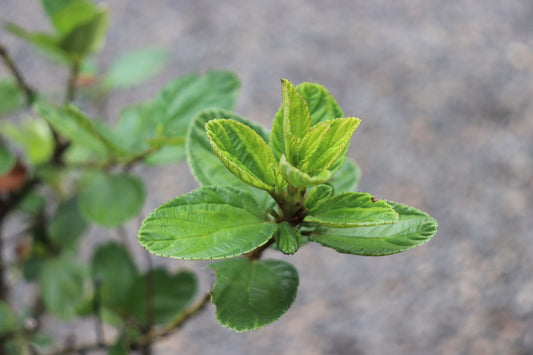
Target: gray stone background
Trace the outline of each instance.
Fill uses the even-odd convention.
[[[172,53],[166,70],[141,88],[115,93],[110,97],[109,113],[114,121],[122,107],[152,97],[167,81],[187,72],[219,68],[234,70],[243,82],[237,112],[269,127],[280,102],[279,78],[285,77],[294,82],[311,81],[324,84],[337,99],[346,114],[360,117],[363,121],[352,141],[350,154],[362,167],[361,190],[425,210],[439,221],[439,232],[429,244],[401,254],[380,258],[347,256],[310,244],[291,257],[281,257],[296,265],[300,276],[299,294],[293,307],[276,323],[252,333],[236,334],[216,324],[213,306],[155,348],[157,354],[462,354],[533,354],[533,345],[533,73],[533,4],[530,0],[440,1],[407,0],[391,1],[323,1],[159,0],[145,1],[109,0],[111,20],[107,44],[96,60],[103,69],[123,51],[147,45],[160,45]],[[60,91],[67,75],[64,70],[39,56],[25,44],[0,31],[0,39],[7,46],[30,82],[40,90]],[[148,186],[148,199],[143,216],[165,200],[197,187],[184,162],[162,168],[138,168]],[[0,0],[0,16],[36,31],[50,29],[36,0]],[[203,290],[207,290],[214,278],[202,263],[153,259],[174,269],[187,268],[199,270]],[[134,244],[138,220],[127,224],[128,234]],[[93,243],[114,231],[93,229]],[[60,323],[49,319],[51,328]]]

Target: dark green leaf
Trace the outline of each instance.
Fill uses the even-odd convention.
[[[24,96],[22,91],[15,81],[6,79],[2,79],[0,82],[0,115],[13,111],[20,108],[24,106]]]
[[[129,219],[137,215],[140,211],[144,202],[145,194],[143,183],[140,179],[130,174],[123,173],[117,175],[97,174],[88,185],[83,187],[81,191],[79,203],[82,214],[87,219],[101,225],[110,227],[120,225]]]
[[[186,142],[187,146],[187,159],[193,175],[201,186],[220,185],[228,185],[238,187],[248,192],[252,193],[259,203],[264,206],[263,201],[269,200],[269,195],[264,191],[253,187],[243,182],[233,174],[226,168],[215,154],[211,145],[205,129],[206,123],[214,119],[225,118],[234,120],[246,125],[251,128],[262,138],[266,141],[268,140],[268,134],[262,127],[247,120],[229,111],[220,109],[207,109],[196,115],[188,130]]]
[[[138,278],[137,279],[130,290],[129,295],[128,309],[141,324],[148,325],[148,301],[152,296],[153,308],[153,320],[155,324],[167,324],[173,320],[182,313],[185,308],[195,295],[197,288],[197,283],[195,275],[191,272],[183,271],[173,275],[169,274],[165,269],[155,269],[150,272]]]
[[[56,13],[62,9],[66,6],[73,2],[77,1],[79,0],[42,0],[42,4],[45,10],[45,11],[50,18]]]
[[[99,291],[103,306],[122,312],[127,308],[126,305],[128,301],[132,296],[130,293],[130,289],[135,281],[139,276],[138,270],[127,251],[117,243],[109,242],[98,247],[92,259],[92,274],[93,278],[99,285]]]
[[[16,329],[16,322],[14,317],[8,304],[3,301],[0,301],[0,336],[7,332],[11,331]]]
[[[422,244],[430,240],[435,234],[437,230],[437,221],[425,213],[411,207],[397,203],[389,202],[399,215],[399,221],[394,224],[369,227],[343,228],[327,228],[320,234],[312,234],[309,239],[331,248],[343,253],[374,256],[387,255],[402,252]]]
[[[47,233],[49,238],[56,246],[63,247],[67,247],[73,245],[76,240],[81,236],[88,226],[86,221],[82,216],[78,206],[78,198],[75,196],[62,204],[57,209],[54,216],[47,227]]]
[[[298,283],[298,275],[296,269],[286,262],[274,260],[251,260],[243,258],[238,258],[214,263],[208,267],[215,270],[217,279],[212,293],[212,302],[216,307],[217,320],[224,326],[238,332],[251,331],[265,326],[280,318],[290,307],[296,298]]]
[[[9,150],[5,147],[0,145],[0,176],[1,176],[8,172],[12,169],[15,164],[15,158],[11,151]]]
[[[390,205],[383,200],[378,200],[368,193],[346,192],[331,197],[320,203],[310,210],[304,221],[309,222],[315,222],[325,226],[344,228],[392,224],[398,222],[398,215]]]
[[[277,180],[276,162],[271,150],[267,143],[253,129],[246,125],[230,119],[216,119],[209,121],[206,125],[207,134],[216,154],[225,166],[236,176],[244,182],[252,186],[269,191],[274,191]]]
[[[302,238],[300,230],[296,227],[291,226],[288,222],[283,222],[277,226],[278,228],[275,234],[275,239],[278,249],[285,254],[294,254],[298,250],[302,243]]]
[[[218,187],[203,187],[174,199],[162,205],[150,214],[144,221],[139,230],[139,240],[142,246],[152,253],[161,256],[168,256],[180,259],[215,259],[226,258],[243,254],[251,251],[266,243],[273,235],[276,229],[276,225],[265,221],[264,212],[251,195],[231,187]]]
[[[46,261],[40,274],[40,284],[42,295],[46,308],[57,317],[63,319],[71,319],[75,317],[77,313],[77,309],[83,302],[85,295],[85,281],[86,273],[84,268],[77,264],[71,256],[64,255],[58,258],[52,259]]]
[[[57,5],[53,8],[54,12],[52,16],[51,15],[52,24],[60,36],[68,34],[76,28],[91,21],[98,11],[98,7],[92,1],[78,0],[73,0]],[[52,9],[49,5],[47,9]]]
[[[138,85],[155,75],[164,67],[168,57],[168,52],[159,48],[140,48],[126,53],[120,57],[114,62],[109,70],[104,77],[104,86],[108,89],[112,89],[125,88]]]

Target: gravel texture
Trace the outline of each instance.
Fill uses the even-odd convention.
[[[165,71],[141,88],[113,93],[109,102],[109,115],[114,121],[123,106],[147,99],[172,78],[190,71],[224,68],[237,72],[243,82],[237,112],[269,127],[280,102],[279,78],[285,77],[295,83],[309,81],[321,83],[333,93],[346,114],[359,117],[363,120],[351,143],[350,156],[357,160],[364,172],[360,188],[381,198],[400,201],[428,212],[439,221],[439,232],[429,244],[402,254],[381,258],[347,256],[312,244],[290,257],[281,257],[296,265],[300,276],[299,294],[293,307],[277,322],[253,333],[237,334],[216,324],[213,305],[177,333],[155,346],[156,354],[401,354],[533,354],[533,20],[533,2],[528,0],[444,1],[403,0],[395,1],[238,1],[108,0],[112,15],[107,45],[96,61],[104,68],[123,51],[147,45],[159,45],[171,50],[171,60]],[[67,73],[4,32],[0,32],[0,42],[5,43],[31,83],[41,90],[52,88],[59,95]],[[197,187],[185,163],[165,167],[138,169],[148,186],[148,199],[143,215],[171,197]],[[0,0],[0,16],[31,29],[49,29],[36,0]],[[174,269],[191,268],[199,271],[204,291],[214,279],[203,263],[153,259]],[[137,221],[126,226],[134,241]],[[96,228],[91,234],[97,239],[109,232]]]

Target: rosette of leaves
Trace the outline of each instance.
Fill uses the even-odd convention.
[[[271,245],[286,254],[293,254],[308,240],[344,253],[374,256],[398,253],[423,244],[433,237],[437,229],[437,222],[426,213],[399,203],[376,199],[371,194],[355,191],[360,174],[357,165],[346,157],[351,137],[361,121],[357,118],[345,116],[335,100],[323,86],[311,83],[303,83],[296,87],[287,80],[282,80],[282,104],[275,117],[271,132],[233,113],[218,109],[203,111],[194,118],[187,133],[187,158],[193,174],[202,187],[164,203],[147,217],[140,228],[138,237],[141,244],[153,254],[187,260],[232,259],[219,261],[209,266],[215,270],[217,280],[211,293],[219,323],[236,331],[252,331],[273,322],[289,309],[296,296],[298,281],[297,270],[286,262],[277,260],[259,260],[260,252]]]

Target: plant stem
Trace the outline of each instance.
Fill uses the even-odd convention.
[[[23,77],[21,73],[15,65],[6,48],[0,42],[0,56],[2,60],[8,69],[14,76],[19,86],[23,90],[25,97],[27,106],[30,107],[33,103],[36,97],[35,92],[26,82]]]
[[[71,66],[70,71],[69,77],[67,81],[67,87],[65,95],[64,104],[67,104],[71,102],[75,99],[76,91],[76,82],[80,68],[80,61],[75,59]]]

